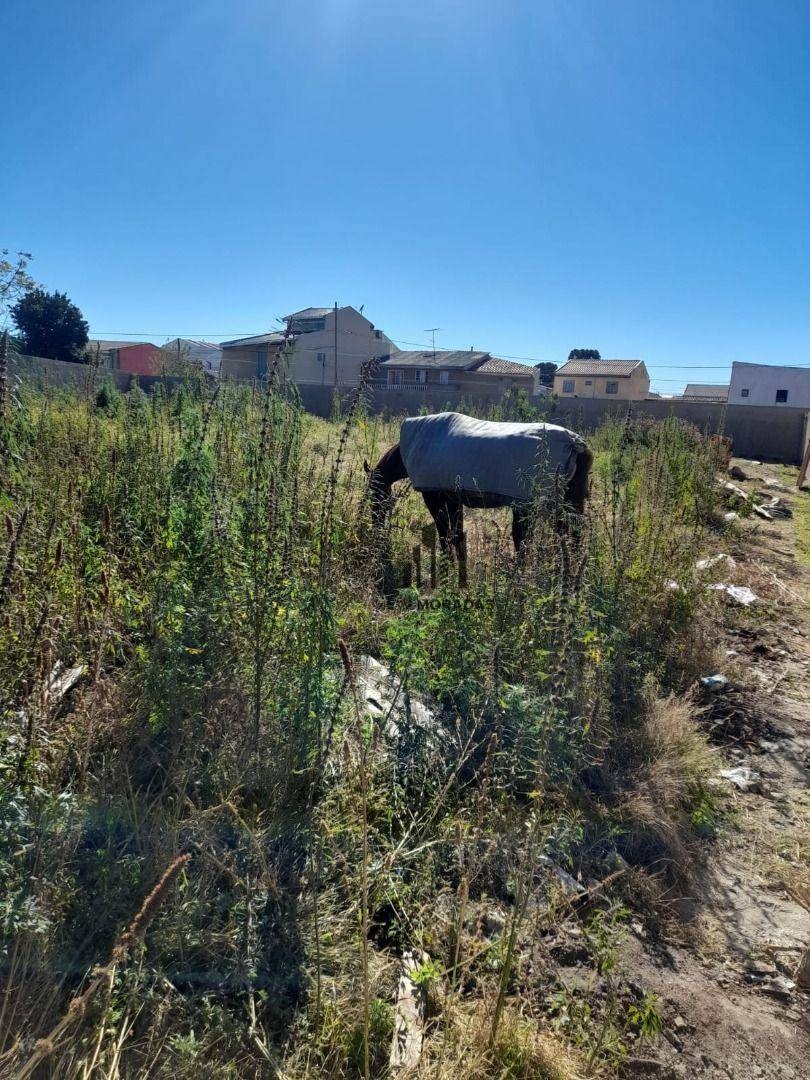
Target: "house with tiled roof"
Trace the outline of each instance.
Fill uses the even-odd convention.
[[[590,398],[626,400],[643,400],[649,396],[650,388],[649,374],[643,361],[619,359],[571,359],[558,368],[554,377],[554,393],[561,398]]]
[[[536,381],[534,370],[528,365],[492,356],[489,352],[469,350],[427,350],[395,350],[380,366],[380,375],[387,389],[434,389],[445,388],[474,396],[479,392],[489,395],[513,389],[523,389],[529,394],[535,393]]]

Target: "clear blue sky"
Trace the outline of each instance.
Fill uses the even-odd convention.
[[[599,347],[603,356],[644,358],[659,390],[675,390],[687,380],[722,381],[732,359],[810,364],[810,5],[804,0],[333,0],[104,3],[6,0],[2,8],[0,245],[33,252],[32,273],[48,287],[63,290],[81,307],[98,337],[137,332],[157,342],[177,333],[218,338],[264,330],[277,316],[308,305],[359,304],[396,340],[425,342],[425,327],[440,326],[437,343],[562,362],[571,347]]]

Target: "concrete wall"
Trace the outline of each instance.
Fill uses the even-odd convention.
[[[810,368],[803,369],[796,367],[763,365],[735,362],[732,365],[732,372],[728,399],[731,404],[770,406],[783,410],[789,408],[801,408],[810,409]],[[788,391],[787,403],[776,403],[776,391],[781,389]],[[748,390],[747,396],[743,396],[743,390]]]
[[[66,388],[87,389],[94,372],[90,365],[66,362],[20,354],[11,354],[9,368],[12,379],[16,378],[38,387],[56,386]],[[133,378],[133,373],[120,371],[112,371],[102,368],[95,373],[95,387],[111,382],[123,392],[129,389]],[[137,375],[138,385],[147,392],[157,383],[162,382],[170,389],[177,384],[183,382],[182,378],[165,377],[158,375]]]
[[[662,419],[673,415],[692,423],[707,434],[721,433],[733,440],[735,454],[742,457],[793,464],[800,461],[807,423],[807,410],[780,406],[754,408],[744,405],[725,405],[721,403],[646,400],[632,403],[632,415]],[[575,399],[555,402],[551,420],[584,431],[593,430],[609,416],[624,417],[627,408],[602,400]]]
[[[671,415],[689,421],[708,434],[722,433],[733,439],[735,455],[754,459],[799,464],[810,432],[810,414],[807,410],[780,406],[768,407],[665,400],[648,400],[631,404],[633,415],[663,419]],[[370,406],[373,411],[389,415],[413,415],[423,411],[433,412],[471,409],[478,412],[500,402],[503,392],[494,385],[491,390],[473,395],[446,388],[390,390],[384,387],[373,387]],[[32,357],[11,355],[10,374],[40,385],[86,387],[91,370],[88,366]],[[549,419],[583,432],[592,431],[609,416],[624,417],[627,408],[612,401],[575,399],[546,402],[534,399],[550,409]],[[332,413],[334,388],[327,386],[300,386],[299,390],[304,408],[317,415],[328,417]],[[97,386],[111,377],[122,391],[129,388],[131,376],[122,372],[111,373],[102,371],[97,374]],[[170,387],[181,381],[170,377],[143,376],[137,381],[146,391],[160,381]],[[345,388],[339,392],[344,403],[352,392]]]
[[[478,414],[503,401],[504,388],[494,383],[490,385],[481,380],[477,383],[458,389],[446,386],[430,385],[423,388],[390,388],[383,386],[374,386],[367,394],[371,411],[391,416],[415,415],[424,412],[434,413],[444,411],[470,411]],[[299,385],[298,389],[305,409],[319,416],[328,417],[332,414],[335,388]],[[343,388],[339,391],[342,403],[352,395],[350,390]]]

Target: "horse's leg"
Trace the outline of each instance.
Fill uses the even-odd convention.
[[[531,507],[522,503],[516,503],[513,507],[512,534],[516,554],[520,555],[522,548],[529,536],[530,530]]]
[[[450,558],[455,551],[459,564],[459,584],[466,587],[466,552],[463,528],[463,509],[460,497],[445,493],[424,492],[422,497],[435,522],[440,546],[443,553]]]
[[[440,547],[444,554],[450,556],[453,549],[451,537],[451,519],[448,507],[448,499],[445,494],[436,492],[423,492],[423,499],[435,523]]]
[[[450,504],[449,510],[452,515],[453,542],[457,553],[458,561],[458,575],[460,588],[467,588],[467,559],[466,538],[464,530],[464,516],[463,505],[460,498],[456,497]]]

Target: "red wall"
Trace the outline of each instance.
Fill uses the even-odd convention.
[[[159,350],[157,346],[149,343],[126,346],[118,350],[118,368],[119,372],[145,375],[158,374],[157,367],[157,361]]]

